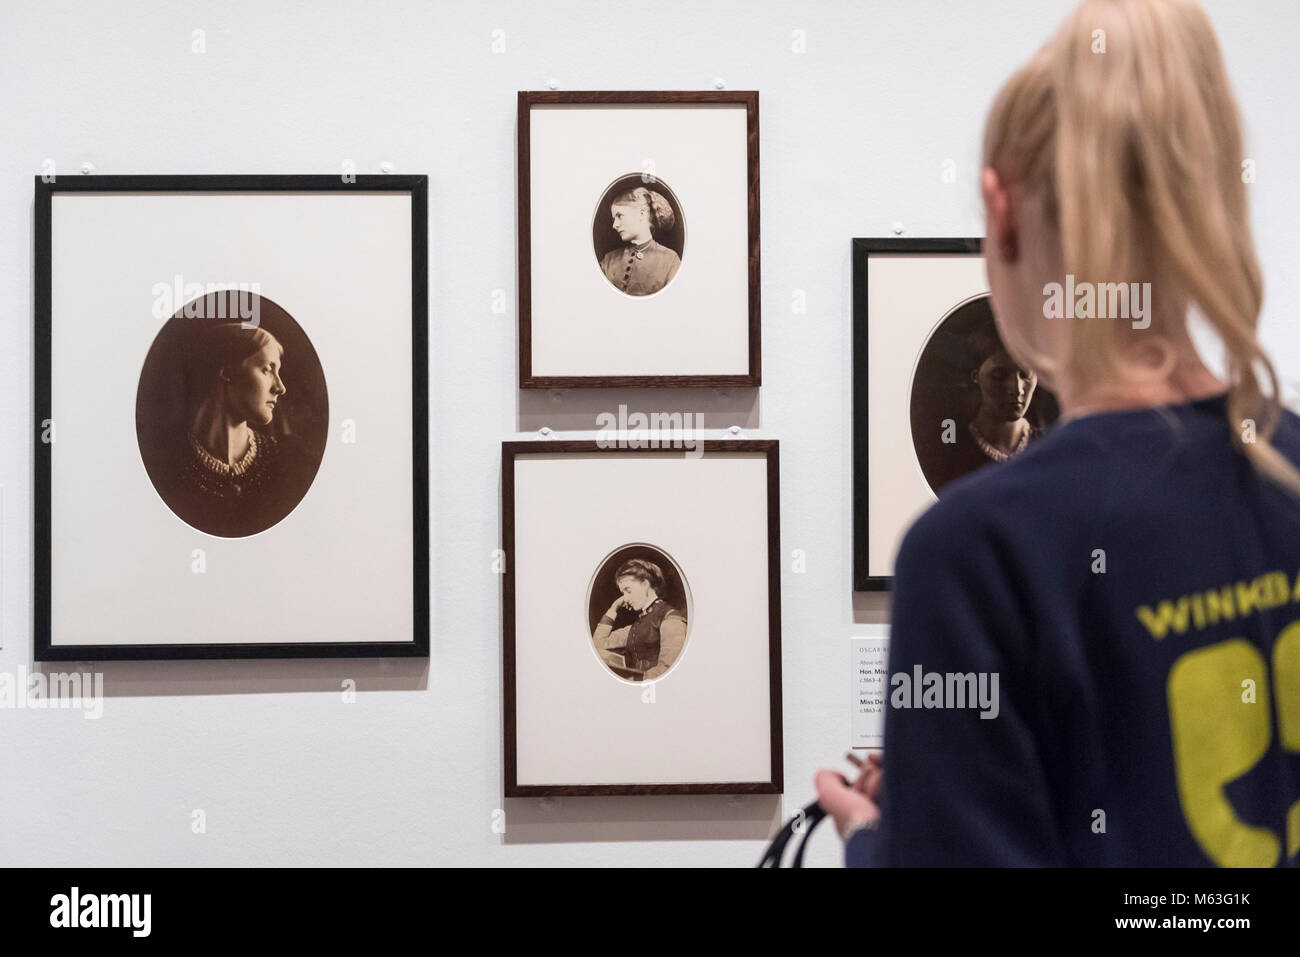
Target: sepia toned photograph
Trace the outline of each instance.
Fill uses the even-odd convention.
[[[990,463],[1005,462],[1039,439],[1060,415],[1056,397],[1039,385],[1036,374],[1014,362],[999,337],[988,293],[961,302],[939,320],[921,352],[913,376],[910,400],[911,434],[917,460],[931,490],[937,495],[951,482]]]
[[[587,600],[592,641],[601,662],[618,678],[635,682],[657,679],[667,674],[683,653],[687,638],[690,616],[688,587],[678,567],[664,551],[648,544],[631,544],[618,549],[606,558],[594,575]]]
[[[38,661],[101,660],[428,657],[429,640],[427,177],[359,174],[353,182],[326,175],[104,175],[34,179],[36,305],[34,655]]]
[[[526,389],[648,387],[757,387],[761,385],[760,242],[758,91],[736,90],[598,91],[519,91],[517,100],[518,294],[519,387]],[[611,341],[636,345],[611,349]]]
[[[588,440],[508,441],[502,444],[502,658],[503,748],[506,797],[536,797],[549,795],[779,793],[783,787],[781,745],[779,445],[775,440],[705,440],[698,458],[687,458],[667,448],[619,448]],[[686,507],[646,507],[643,492],[649,488],[660,503],[689,503]]]
[[[685,226],[679,202],[664,182],[636,172],[620,178],[604,193],[596,211],[593,224],[593,241],[597,260],[605,277],[616,290],[631,296],[646,296],[659,292],[672,281],[681,265],[685,242]]]
[[[981,238],[874,237],[853,239],[853,579],[855,591],[885,591],[892,585],[894,559],[907,528],[956,480],[988,465],[1003,462],[1025,451],[1059,415],[1055,400],[1030,373],[1017,367],[999,341],[991,307]]]
[[[216,292],[188,304],[160,329],[144,361],[136,401],[136,433],[145,470],[162,500],[186,524],[214,536],[237,538],[259,533],[283,520],[307,494],[325,451],[328,416],[327,387],[318,357],[302,327],[274,301],[249,291]]]

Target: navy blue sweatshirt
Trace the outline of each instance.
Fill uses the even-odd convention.
[[[1065,422],[1006,464],[992,465],[952,483],[906,534],[895,562],[881,828],[854,833],[845,850],[849,866],[1008,865],[1119,866],[1296,866],[1300,855],[1300,501],[1259,475],[1231,442],[1224,396],[1180,405],[1091,415]],[[1300,463],[1300,419],[1287,411],[1272,442],[1291,463]]]

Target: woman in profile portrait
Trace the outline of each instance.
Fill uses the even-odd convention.
[[[603,660],[622,676],[637,680],[654,679],[667,671],[681,652],[686,639],[687,623],[683,613],[672,607],[658,595],[665,589],[664,573],[656,563],[640,559],[632,559],[619,566],[614,578],[619,594],[595,628],[593,640]],[[628,609],[638,616],[630,625],[614,630],[614,624],[621,609]]]
[[[245,328],[241,322],[222,322],[203,330],[192,338],[187,375],[192,413],[176,486],[171,490],[178,513],[197,528],[225,537],[240,537],[267,526],[266,514],[283,512],[287,496],[296,493],[301,464],[292,435],[271,432],[278,404],[287,391],[283,376],[284,351],[278,340],[263,328]]]
[[[625,244],[606,253],[601,260],[601,268],[608,280],[621,291],[634,296],[648,295],[659,291],[674,277],[681,263],[677,252],[657,242],[654,236],[672,228],[676,220],[671,205],[662,193],[640,186],[618,194],[611,203],[612,228]]]

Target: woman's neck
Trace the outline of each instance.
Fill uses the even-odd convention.
[[[228,465],[232,465],[241,460],[248,450],[251,440],[251,432],[245,420],[235,421],[216,403],[210,398],[201,405],[195,421],[194,433],[198,441],[207,452]]]
[[[1179,302],[1161,310],[1158,300],[1149,329],[1126,329],[1117,342],[1118,358],[1147,374],[1135,380],[1121,377],[1107,381],[1081,376],[1069,367],[1055,391],[1060,404],[1061,421],[1101,412],[1120,411],[1184,403],[1219,395],[1227,390],[1227,384],[1204,365],[1187,329],[1186,308]]]
[[[1004,450],[1012,449],[1029,427],[1029,423],[1022,417],[1008,421],[982,404],[974,419],[974,427],[985,440]]]
[[[1229,386],[1194,357],[1189,361],[1184,357],[1176,360],[1173,370],[1166,376],[1149,381],[1117,384],[1075,382],[1063,385],[1057,392],[1063,421],[1099,412],[1121,411],[1190,402],[1222,394]]]

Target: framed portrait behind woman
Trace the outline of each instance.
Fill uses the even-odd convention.
[[[758,95],[755,91],[555,92],[518,93],[518,223],[520,384],[522,388],[657,386],[760,386]]]
[[[894,556],[907,528],[948,486],[981,469],[1006,462],[1040,439],[1059,416],[1059,403],[1030,370],[1019,366],[1009,355],[996,330],[979,239],[888,239],[854,239],[854,590],[886,590],[891,582]]]
[[[778,445],[774,440],[702,441],[703,454],[660,448],[622,449],[589,441],[543,441],[502,443],[503,590],[503,738],[506,798],[563,794],[668,794],[779,793],[782,789]]]
[[[422,656],[428,653],[427,333],[427,182],[418,176],[95,176],[36,183],[36,549],[35,656],[37,660]]]

